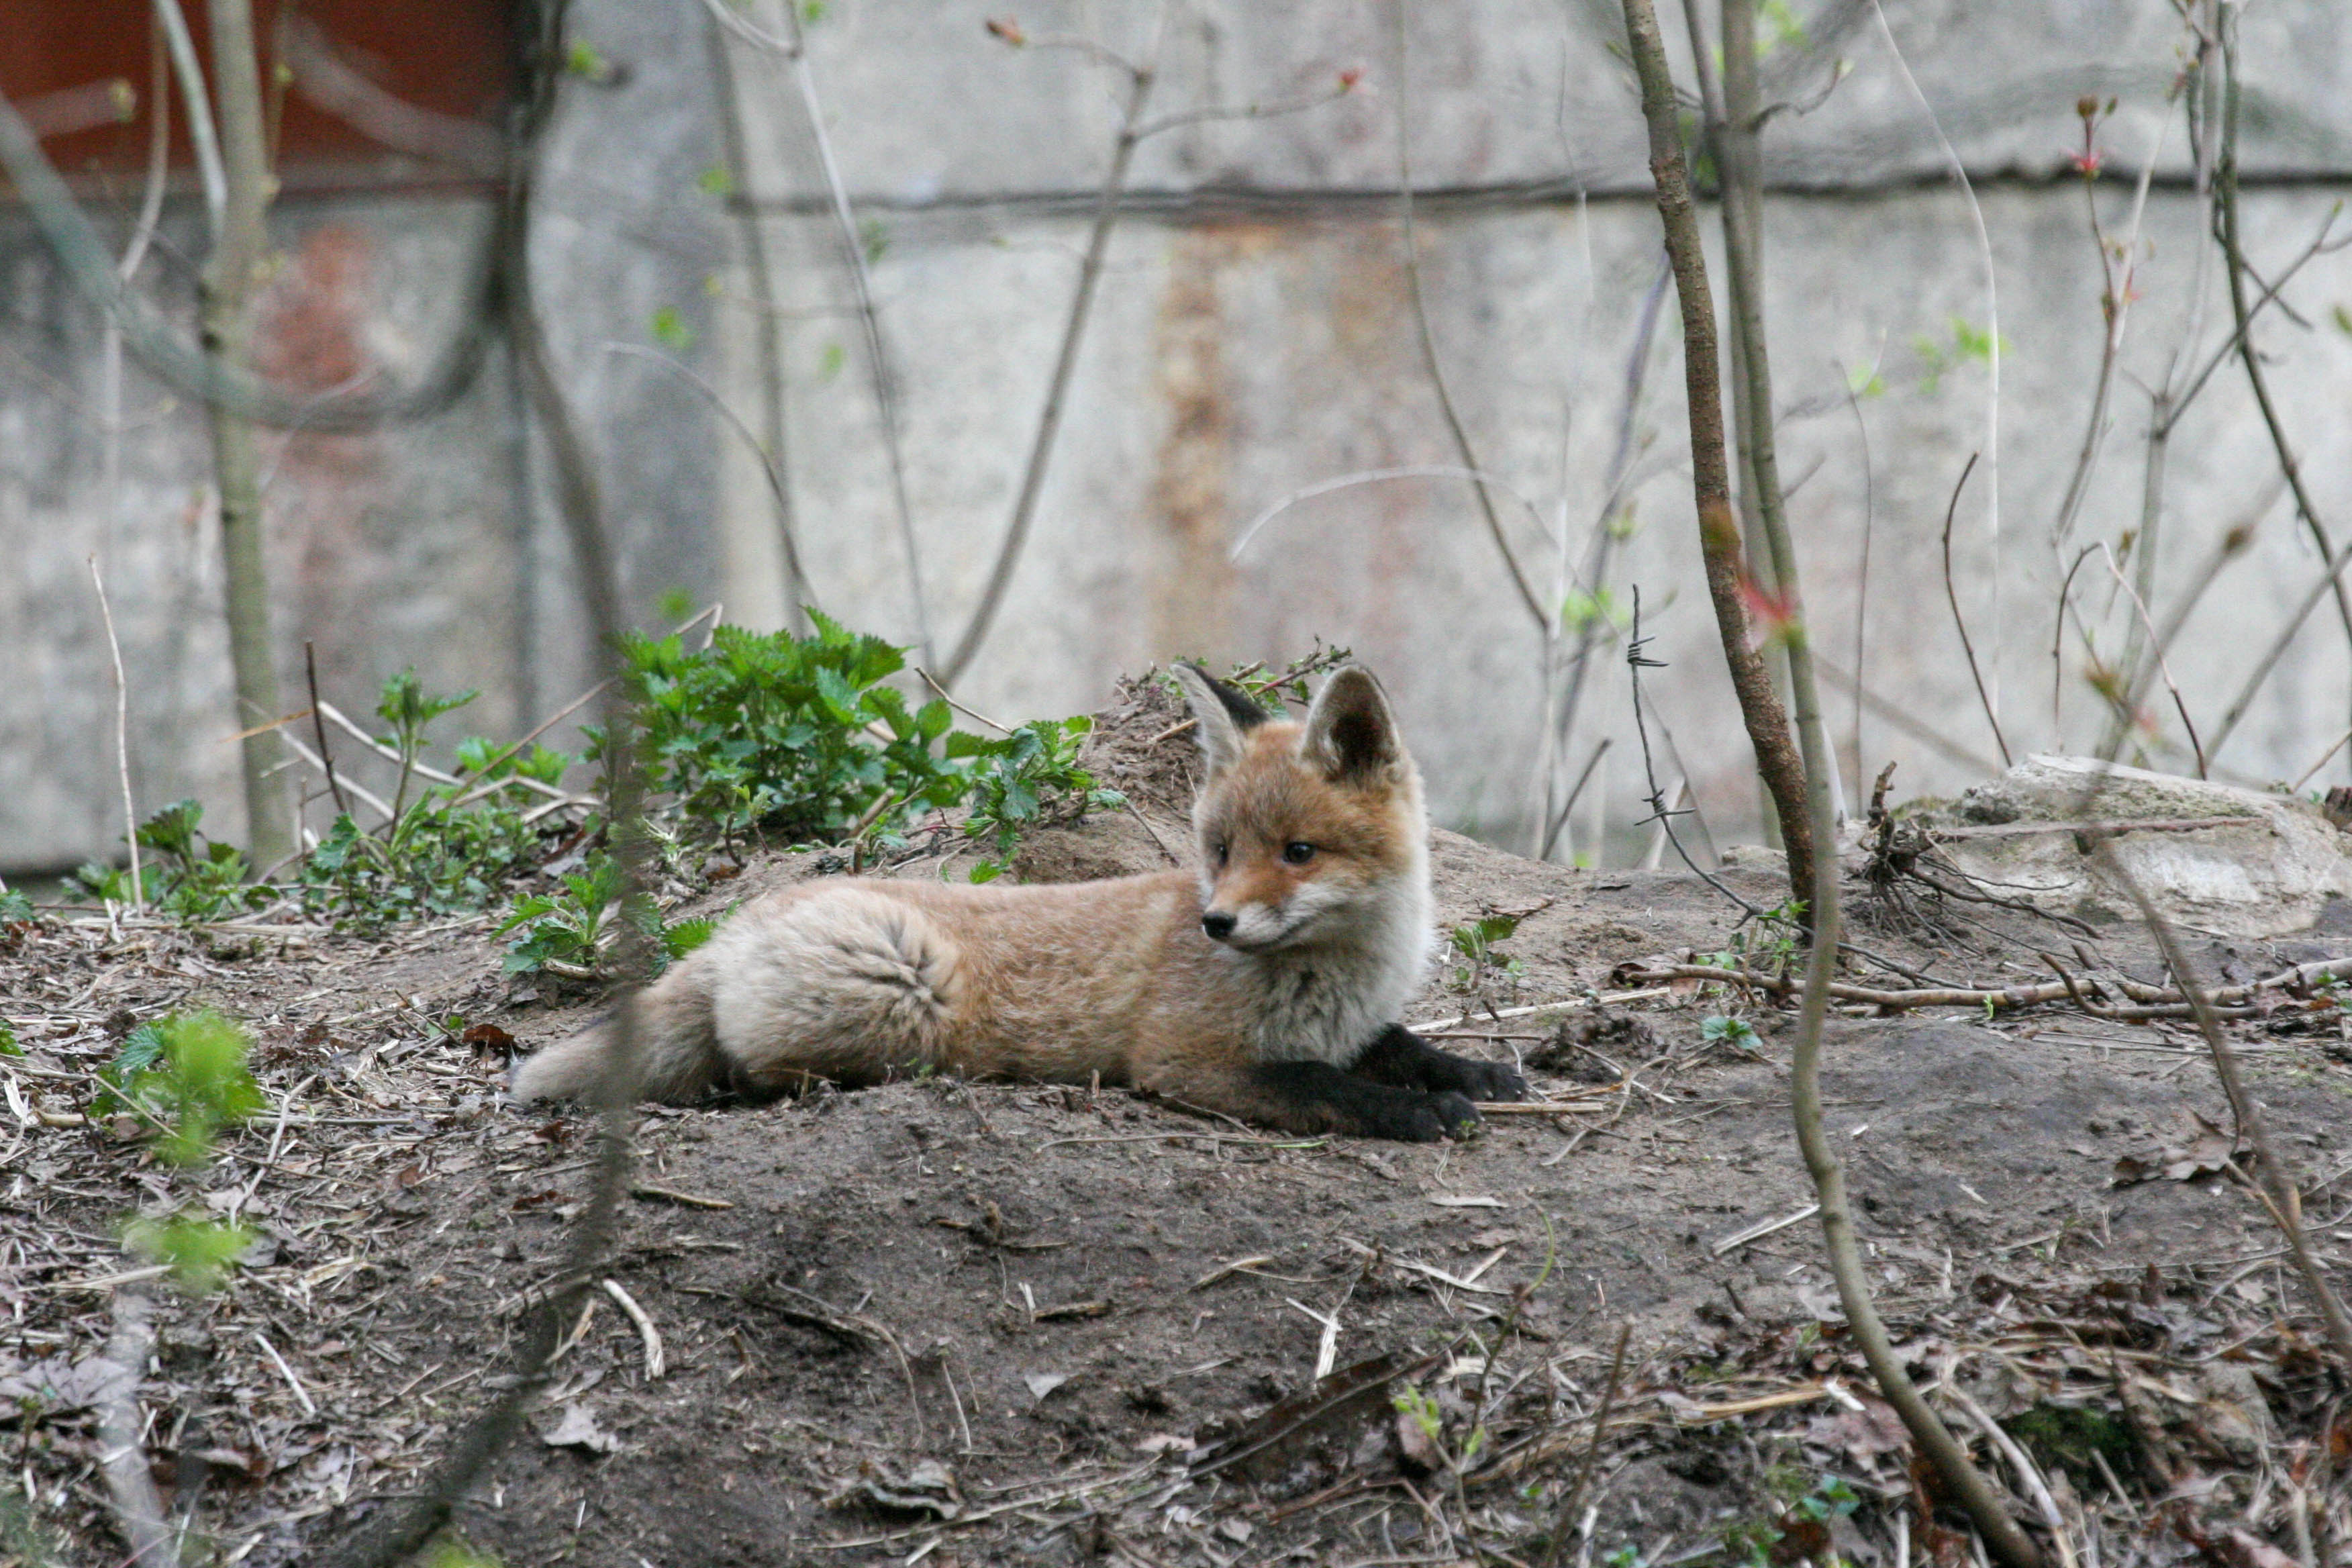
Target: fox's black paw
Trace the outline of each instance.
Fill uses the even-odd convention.
[[[1519,1074],[1507,1066],[1456,1057],[1460,1070],[1457,1089],[1475,1101],[1517,1101],[1528,1098],[1528,1085]]]
[[[1375,1135],[1403,1141],[1428,1142],[1446,1139],[1464,1140],[1475,1134],[1482,1121],[1474,1103],[1462,1094],[1449,1091],[1413,1096],[1402,1114],[1375,1131]]]

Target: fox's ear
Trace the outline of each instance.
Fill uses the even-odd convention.
[[[1212,677],[1198,665],[1179,662],[1171,670],[1183,689],[1196,722],[1196,730],[1209,772],[1213,775],[1229,767],[1240,758],[1244,733],[1268,720],[1267,712],[1239,689]]]
[[[1305,722],[1300,755],[1336,782],[1368,784],[1392,780],[1406,756],[1391,708],[1376,679],[1361,666],[1348,666],[1334,673],[1315,698]]]

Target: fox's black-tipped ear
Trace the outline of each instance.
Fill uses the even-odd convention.
[[[1335,672],[1316,696],[1305,722],[1300,754],[1337,782],[1366,784],[1393,780],[1406,757],[1391,710],[1376,679],[1362,667],[1350,665]]]
[[[1171,670],[1183,689],[1195,720],[1197,732],[1208,770],[1213,774],[1232,765],[1240,756],[1245,733],[1269,719],[1265,710],[1237,688],[1211,677],[1201,666],[1177,662]]]

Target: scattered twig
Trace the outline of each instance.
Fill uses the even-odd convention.
[[[666,1356],[664,1344],[657,1329],[645,1310],[617,1280],[607,1276],[600,1281],[601,1287],[635,1325],[641,1338],[646,1376],[649,1381],[661,1379],[666,1371]]]
[[[1582,1504],[1599,1464],[1601,1447],[1621,1384],[1632,1326],[1630,1319],[1621,1324],[1607,1381],[1595,1411],[1591,1436],[1573,1479],[1561,1495],[1540,1568],[1558,1568],[1570,1536],[1573,1533],[1577,1511]]]
[[[257,1331],[254,1337],[292,1392],[306,1415],[316,1418],[318,1412],[315,1403],[291,1367],[267,1337]]]

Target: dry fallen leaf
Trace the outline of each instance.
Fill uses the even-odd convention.
[[[583,1405],[575,1403],[563,1405],[556,1415],[556,1419],[541,1426],[540,1435],[546,1446],[556,1447],[575,1447],[598,1453],[612,1453],[621,1446],[619,1438],[600,1426],[592,1413]]]

